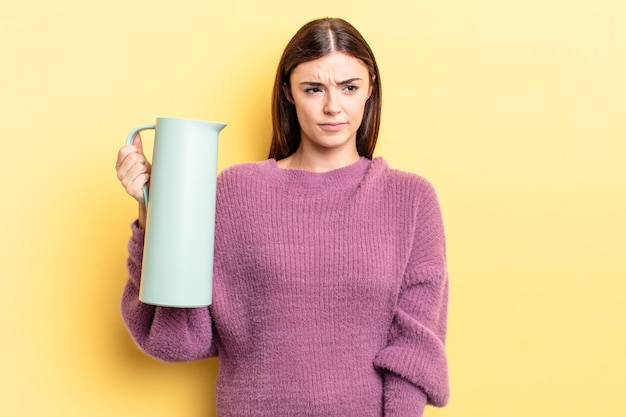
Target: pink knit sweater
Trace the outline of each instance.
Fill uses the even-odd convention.
[[[218,417],[421,417],[427,401],[436,406],[446,405],[449,393],[445,344],[448,286],[442,218],[435,191],[427,181],[416,175],[391,169],[383,159],[362,159],[352,165],[326,173],[280,169],[273,159],[233,166],[222,172],[218,180],[213,303],[209,308],[184,309],[149,306],[138,301],[144,233],[134,225],[129,247],[129,279],[122,300],[122,314],[133,338],[144,351],[164,361],[188,361],[218,355],[220,359],[216,395]]]

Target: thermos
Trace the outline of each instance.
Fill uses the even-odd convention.
[[[138,126],[129,133],[125,144],[131,145],[139,131],[151,129],[155,131],[150,187],[144,187],[144,196],[147,207],[147,216],[140,291],[139,299],[144,303],[162,306],[179,307],[205,307],[212,303],[212,283],[214,243],[218,137],[225,124],[198,120],[157,117],[156,124]]]

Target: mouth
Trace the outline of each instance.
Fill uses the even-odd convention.
[[[342,130],[346,124],[347,123],[336,122],[332,122],[330,123],[323,123],[319,124],[320,128],[326,131],[331,132],[336,132]]]

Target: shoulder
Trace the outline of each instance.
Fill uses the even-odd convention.
[[[413,199],[424,200],[437,199],[435,187],[428,179],[416,173],[392,168],[382,157],[378,157],[372,160],[372,173],[374,177],[388,192],[388,194],[394,195],[400,198],[412,197]]]
[[[240,183],[243,181],[258,179],[271,170],[275,161],[267,159],[269,160],[239,163],[232,165],[224,169],[218,176],[218,186],[225,186]]]
[[[221,205],[235,205],[250,201],[260,194],[267,193],[267,188],[268,174],[271,170],[271,164],[274,160],[265,160],[263,161],[239,163],[228,167],[221,171],[217,179],[216,190],[217,198]]]
[[[272,169],[275,165],[275,161],[271,159],[266,160],[250,162],[237,163],[226,168],[220,173],[219,177],[244,177],[257,174],[262,172],[266,172]]]

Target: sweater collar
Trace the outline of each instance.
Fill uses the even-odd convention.
[[[275,184],[280,187],[285,187],[287,191],[298,192],[326,191],[329,192],[344,191],[360,184],[371,165],[372,161],[362,156],[358,161],[350,165],[337,169],[321,173],[296,169],[286,169],[278,167],[275,159],[268,159],[268,178]]]

